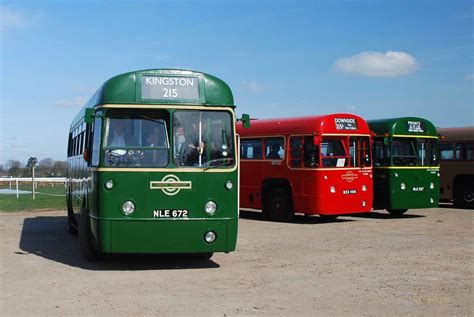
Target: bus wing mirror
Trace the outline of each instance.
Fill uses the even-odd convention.
[[[89,109],[85,109],[85,119],[84,119],[87,124],[92,124],[94,120],[95,114],[95,113],[94,109],[87,108]]]
[[[244,129],[250,128],[250,116],[247,114],[242,114],[242,119],[241,117],[242,124]]]

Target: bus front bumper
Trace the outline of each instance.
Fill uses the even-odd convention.
[[[237,231],[237,219],[159,219],[108,219],[92,218],[92,222],[93,234],[96,239],[101,253],[196,253],[219,252],[228,252],[235,251]],[[213,231],[216,237],[215,241],[211,243],[205,242],[205,236],[208,231]]]

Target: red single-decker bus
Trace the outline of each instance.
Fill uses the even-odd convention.
[[[323,217],[334,218],[339,215],[371,211],[373,190],[371,151],[371,134],[366,121],[356,115],[348,114],[331,114],[331,115],[261,120],[253,120],[250,129],[243,129],[241,124],[237,124],[237,131],[240,136],[241,177],[240,188],[240,206],[244,208],[262,209],[265,217],[275,221],[291,221],[295,212],[307,215],[318,214]]]

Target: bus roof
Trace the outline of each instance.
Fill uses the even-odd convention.
[[[441,135],[441,140],[444,141],[474,141],[474,126],[469,126],[471,127],[463,127],[441,128],[437,128],[438,133]]]
[[[352,114],[338,113],[335,114],[289,118],[284,118],[253,120],[251,122],[251,127],[248,129],[242,129],[241,121],[237,125],[239,133],[242,137],[249,136],[266,136],[282,134],[312,134],[316,135],[329,134],[370,134],[369,128],[365,120],[358,116]]]
[[[174,69],[150,69],[136,71],[120,74],[109,79],[99,88],[82,109],[72,122],[72,127],[83,117],[87,108],[93,108],[99,105],[106,104],[125,104],[129,105],[156,104],[190,105],[213,106],[224,106],[235,107],[232,92],[228,85],[223,81],[211,75],[204,73],[190,70]],[[188,92],[189,96],[185,99],[158,99],[156,93],[147,87],[146,96],[145,93],[144,82],[157,83],[156,79],[164,77],[168,78],[182,78],[190,80],[197,78],[198,86],[194,92]],[[167,87],[173,87],[173,83],[168,80]]]
[[[428,120],[423,118],[415,117],[402,117],[398,118],[394,118],[371,120],[366,121],[369,125],[371,130],[377,134],[375,135],[384,135],[388,134],[390,137],[397,136],[438,136],[437,131],[434,125]]]

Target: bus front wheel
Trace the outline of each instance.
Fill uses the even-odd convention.
[[[391,215],[395,216],[399,216],[405,213],[408,209],[387,209],[387,210]]]
[[[72,209],[71,195],[69,191],[69,194],[66,199],[67,201],[67,214],[68,228],[68,232],[72,235],[78,235],[77,224],[75,219],[74,218],[73,207]]]
[[[213,252],[209,252],[205,253],[198,253],[193,256],[198,260],[202,261],[206,261],[211,259],[213,255]]]
[[[91,236],[90,219],[88,211],[86,207],[82,207],[79,223],[79,241],[81,253],[85,259],[89,261],[95,261],[98,257],[98,253],[95,249],[92,243]]]
[[[293,219],[294,213],[292,209],[291,197],[288,191],[282,188],[276,188],[269,193],[266,200],[265,208],[264,213],[270,220],[279,222],[284,221],[290,221]]]

